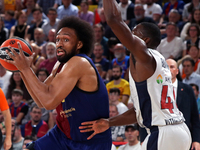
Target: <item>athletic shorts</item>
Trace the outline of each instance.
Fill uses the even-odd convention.
[[[84,142],[76,142],[68,138],[67,137],[57,126],[56,124],[53,129],[52,129],[44,136],[34,142],[34,149],[37,150],[111,150],[112,142],[111,137],[108,141],[104,142],[101,142],[101,140],[92,142],[88,141]]]
[[[142,145],[142,150],[189,150],[191,145],[191,135],[189,130],[185,123],[181,123],[181,124],[172,125],[160,126],[153,127],[151,130],[147,130],[148,133],[150,133],[145,139]]]

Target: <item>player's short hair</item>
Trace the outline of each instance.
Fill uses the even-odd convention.
[[[161,39],[161,35],[160,30],[157,25],[156,25],[152,23],[147,22],[143,22],[139,24],[139,25],[143,26],[142,27],[141,31],[144,37],[147,37],[151,39],[149,40],[151,40],[148,48],[156,49],[157,47],[160,43]]]
[[[120,95],[120,91],[119,88],[111,88],[109,91],[109,93],[118,93],[118,95]]]
[[[191,57],[188,57],[182,60],[182,65],[183,65],[185,61],[190,61],[192,66],[194,67],[195,66],[195,62],[194,61]]]
[[[93,49],[94,39],[94,33],[93,29],[91,25],[85,21],[84,21],[79,18],[74,16],[69,16],[71,17],[64,17],[62,20],[61,19],[57,28],[57,32],[62,28],[67,27],[75,30],[76,35],[79,41],[81,41],[83,44],[82,48],[80,49],[80,53],[83,53],[89,56]]]

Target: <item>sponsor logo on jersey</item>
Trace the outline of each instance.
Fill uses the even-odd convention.
[[[160,74],[158,75],[156,80],[158,84],[162,84],[163,82],[163,78]]]

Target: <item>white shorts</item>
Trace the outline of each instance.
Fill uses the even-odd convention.
[[[151,134],[148,129],[147,133],[148,132],[149,134],[148,135],[145,139],[142,145],[142,149],[140,150],[189,150],[191,145],[191,135],[189,130],[185,123],[181,123],[181,124],[172,125],[160,126],[155,127],[152,131],[151,129]]]

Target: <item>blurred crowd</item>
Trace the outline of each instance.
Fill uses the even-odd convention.
[[[120,42],[107,24],[104,14],[102,0],[5,0],[0,2],[0,45],[7,39],[16,36],[24,39],[29,42],[36,55],[31,66],[40,81],[44,82],[51,72],[53,67],[57,60],[56,55],[56,36],[59,20],[66,16],[76,16],[86,21],[94,28],[95,40],[93,51],[90,56],[105,84],[109,95],[110,111],[110,118],[122,113],[134,106],[130,98],[129,75],[129,50]],[[166,60],[171,58],[176,62],[176,66],[178,70],[176,78],[181,82],[190,85],[193,89],[198,112],[200,115],[200,95],[199,91],[200,83],[200,12],[200,1],[198,0],[139,0],[116,0],[122,13],[122,18],[127,25],[132,30],[137,25],[142,22],[150,22],[156,24],[160,29],[162,37],[162,41],[156,50],[162,54]],[[15,150],[21,149],[28,142],[36,140],[46,134],[56,123],[56,110],[47,110],[39,108],[34,102],[27,90],[19,73],[7,71],[0,63],[0,85],[6,97],[12,118],[12,148]],[[139,128],[137,124],[126,126],[112,127],[113,150],[117,147],[119,149],[132,149],[137,150],[140,146]],[[5,134],[4,117],[0,112],[0,126],[5,140]]]

